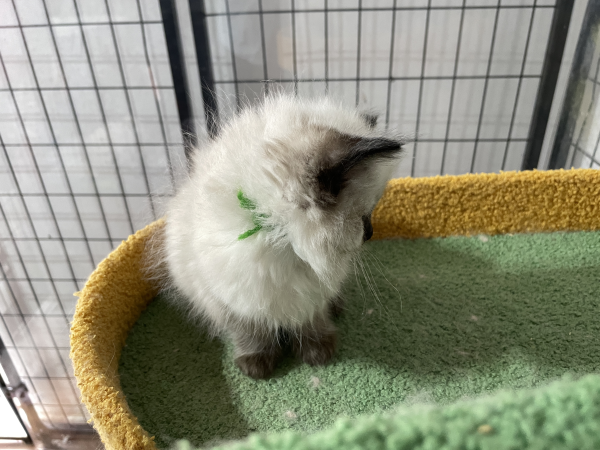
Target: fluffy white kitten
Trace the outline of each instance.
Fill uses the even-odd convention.
[[[335,329],[329,317],[341,307],[339,293],[363,242],[372,236],[370,216],[394,168],[402,143],[399,139],[385,136],[375,129],[376,118],[342,107],[328,99],[311,101],[278,95],[267,98],[260,106],[246,109],[224,126],[218,137],[193,154],[191,173],[171,202],[167,211],[164,253],[172,283],[185,297],[194,314],[207,320],[216,333],[229,335],[235,345],[236,363],[244,373],[255,378],[269,377],[287,340],[304,362],[315,365],[325,364],[335,351]]]

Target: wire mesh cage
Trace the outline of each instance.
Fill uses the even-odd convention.
[[[173,193],[174,182],[185,174],[188,133],[217,133],[219,124],[244,106],[277,89],[303,96],[326,96],[379,113],[379,124],[415,137],[396,176],[425,176],[537,168],[550,114],[559,72],[573,55],[563,56],[572,10],[582,17],[586,2],[542,0],[205,0],[100,0],[1,0],[0,5],[0,267],[0,337],[6,350],[1,364],[13,364],[44,426],[62,428],[84,424],[89,416],[79,403],[69,358],[69,322],[75,306],[74,292],[81,289],[91,271],[123,238],[160,216],[162,201]],[[571,164],[596,167],[597,121],[584,113],[570,134],[572,153]],[[586,39],[589,74],[581,110],[597,110],[598,52],[595,39]],[[583,30],[598,29],[584,23]]]
[[[182,141],[158,2],[79,2],[43,2],[2,2],[0,14],[0,103],[2,107],[0,130],[2,181],[0,212],[2,216],[2,339],[9,355],[26,387],[40,419],[48,426],[78,425],[87,422],[87,413],[79,403],[69,358],[69,323],[76,300],[73,293],[79,290],[97,263],[124,238],[157,214],[153,198],[170,194],[173,179],[172,160],[182,156]]]
[[[600,48],[598,42],[600,27],[600,2],[591,0],[588,4],[576,51],[560,120],[558,125],[551,159],[549,163],[549,168],[568,168],[572,167],[599,168],[600,129],[598,120],[600,91],[598,87],[600,82]]]
[[[553,2],[425,2],[381,2],[365,1],[343,2],[259,2],[241,2],[207,3],[207,20],[219,114],[235,111],[243,97],[258,98],[270,88],[260,80],[275,79],[285,89],[301,95],[331,95],[346,102],[380,111],[385,125],[415,136],[416,142],[406,149],[410,163],[403,165],[398,175],[424,176],[482,171],[486,172],[520,168],[542,69],[554,7]]]

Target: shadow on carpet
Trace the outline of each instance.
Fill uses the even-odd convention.
[[[154,300],[135,325],[120,358],[121,384],[133,411],[145,429],[155,436],[159,448],[167,447],[176,439],[185,438],[199,446],[242,437],[253,431],[279,431],[291,429],[309,432],[327,427],[339,416],[353,417],[415,403],[443,404],[500,390],[535,387],[568,373],[577,376],[598,371],[600,364],[599,282],[600,276],[600,232],[580,232],[487,237],[376,241],[368,243],[356,277],[350,278],[344,290],[348,308],[337,322],[340,346],[337,355],[328,367],[311,368],[287,356],[270,381],[255,381],[242,376],[234,366],[229,347],[206,337],[202,330],[187,322],[163,295]]]

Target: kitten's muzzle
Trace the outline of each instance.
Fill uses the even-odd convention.
[[[368,216],[364,216],[362,217],[363,223],[363,242],[367,241],[371,238],[373,234],[373,230],[371,222],[371,217],[369,214]]]

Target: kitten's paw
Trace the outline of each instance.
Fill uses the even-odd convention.
[[[334,332],[322,335],[317,339],[301,338],[301,346],[297,347],[297,352],[304,363],[314,366],[326,365],[334,355],[336,347],[336,336]]]
[[[265,379],[269,377],[274,370],[277,360],[277,355],[269,352],[264,352],[262,353],[255,353],[241,356],[235,359],[236,364],[244,374],[254,379]]]

